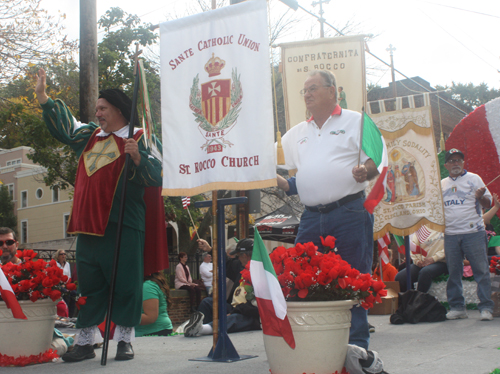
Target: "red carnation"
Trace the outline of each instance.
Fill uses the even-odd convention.
[[[325,239],[321,236],[320,236],[322,244],[324,247],[328,247],[332,249],[336,247],[335,246],[336,238],[332,236],[328,235],[330,236],[325,237],[327,238]]]
[[[61,292],[58,290],[53,290],[50,295],[50,297],[54,302],[60,298],[61,296]]]

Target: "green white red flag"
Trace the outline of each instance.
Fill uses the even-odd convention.
[[[394,237],[397,245],[398,247],[398,252],[402,254],[405,254],[405,250],[406,250],[405,246],[405,242],[403,237],[401,236],[395,235],[393,234]]]
[[[383,198],[386,188],[386,178],[388,167],[388,158],[386,145],[383,137],[376,125],[373,121],[367,114],[363,112],[363,126],[361,147],[365,154],[373,160],[379,173],[378,179],[366,199],[364,206],[369,213],[373,213],[374,209]]]
[[[250,273],[260,315],[264,334],[274,336],[281,336],[293,350],[295,347],[295,342],[292,330],[287,315],[287,309],[286,302],[271,261],[260,235],[255,229],[253,251],[250,266]]]
[[[0,267],[0,295],[7,306],[12,312],[14,318],[21,319],[28,319],[24,314],[12,288],[2,269]]]

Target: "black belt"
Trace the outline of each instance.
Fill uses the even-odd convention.
[[[309,211],[314,212],[327,213],[346,204],[350,202],[358,199],[364,197],[364,191],[363,191],[358,192],[358,193],[346,196],[334,202],[325,205],[321,204],[313,207],[308,206],[304,207]]]

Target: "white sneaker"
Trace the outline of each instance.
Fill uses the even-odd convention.
[[[482,310],[480,313],[480,320],[483,321],[489,321],[493,320],[493,317],[491,312],[487,310]]]
[[[465,310],[460,311],[452,310],[446,314],[446,319],[450,320],[459,319],[463,319],[468,318],[468,316]]]
[[[188,323],[185,328],[184,333],[185,337],[194,337],[199,336],[202,329],[203,324],[204,314],[201,312],[197,311],[191,315],[190,319]]]

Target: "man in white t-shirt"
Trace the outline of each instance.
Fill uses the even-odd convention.
[[[445,168],[449,171],[449,176],[441,181],[445,216],[445,253],[449,274],[449,279],[447,283],[447,296],[451,311],[447,313],[447,319],[454,319],[467,318],[462,286],[463,260],[465,256],[470,263],[477,286],[477,293],[480,300],[478,307],[481,314],[481,320],[492,320],[492,313],[494,304],[491,298],[491,283],[489,275],[489,266],[487,258],[486,234],[482,216],[482,209],[491,207],[492,196],[479,176],[464,169],[464,154],[459,150],[454,148],[446,152],[445,159]]]
[[[203,260],[203,261],[200,265],[200,275],[203,282],[207,291],[209,294],[212,286],[213,274],[213,263],[211,262],[212,258],[211,254],[206,252],[204,252],[202,256]]]
[[[319,251],[323,251],[320,236],[333,235],[336,239],[338,252],[351,266],[364,273],[370,273],[373,259],[373,216],[367,212],[363,206],[364,200],[364,189],[368,186],[368,181],[378,174],[375,164],[360,148],[361,113],[343,109],[337,103],[337,93],[335,77],[329,70],[311,71],[305,82],[302,93],[307,108],[312,115],[309,119],[292,128],[283,136],[282,143],[285,156],[285,169],[297,169],[296,177],[287,180],[278,175],[278,187],[286,191],[288,195],[297,194],[306,208],[301,218],[296,243],[314,242]],[[367,311],[360,307],[353,307],[349,343],[368,349],[369,341],[369,331],[367,317]]]

